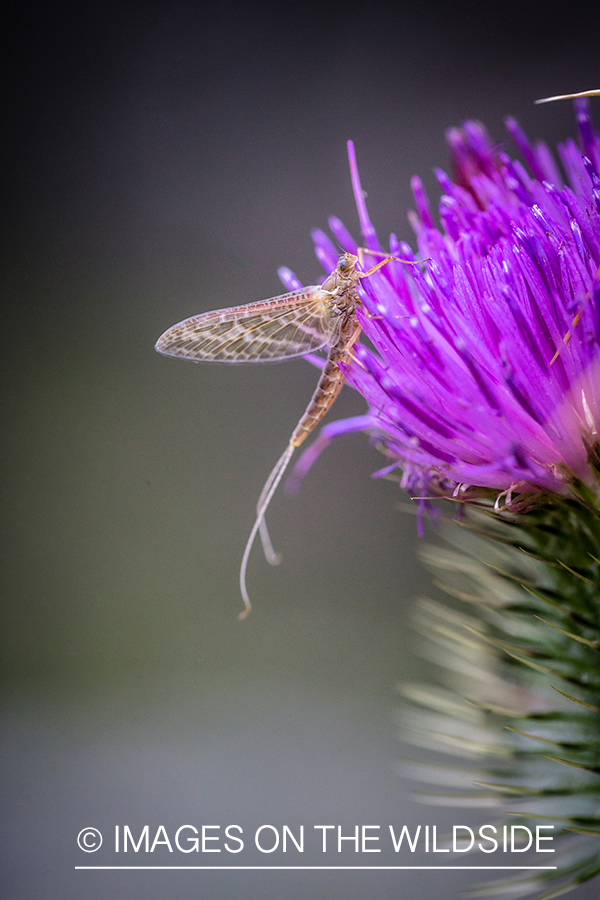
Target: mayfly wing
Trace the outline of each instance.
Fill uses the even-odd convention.
[[[156,348],[161,353],[197,361],[258,362],[284,360],[318,350],[330,344],[334,338],[335,327],[328,313],[327,301],[330,295],[317,285],[296,290],[271,299],[245,305],[212,311],[191,317],[169,328],[157,341]]]

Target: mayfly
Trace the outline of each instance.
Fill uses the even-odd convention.
[[[245,547],[240,569],[240,588],[245,607],[239,618],[247,616],[251,609],[246,583],[247,564],[255,538],[259,532],[267,561],[276,565],[280,559],[273,549],[265,522],[266,511],[296,448],[300,446],[331,407],[343,386],[346,368],[353,362],[355,344],[362,330],[356,312],[363,306],[356,287],[362,278],[369,276],[396,257],[388,256],[364,273],[355,267],[359,257],[345,252],[339,258],[335,269],[321,285],[304,287],[270,299],[196,315],[172,326],[157,340],[156,349],[163,354],[198,361],[216,361],[232,363],[278,361],[300,356],[326,348],[328,353],[318,384],[306,409],[295,428],[284,451],[267,479],[256,506],[256,519]],[[398,261],[415,264],[407,259]]]

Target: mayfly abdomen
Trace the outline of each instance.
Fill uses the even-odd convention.
[[[360,334],[361,328],[353,317],[352,322],[353,328],[349,338],[344,334],[330,351],[316,389],[309,403],[305,412],[299,421],[290,439],[290,444],[296,447],[300,446],[328,411],[339,394],[343,386],[346,375],[340,364],[348,364],[352,361],[353,347]]]

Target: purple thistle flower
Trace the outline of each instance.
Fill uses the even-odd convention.
[[[525,166],[493,145],[483,126],[473,121],[447,133],[454,177],[436,172],[442,190],[437,227],[420,179],[412,181],[416,210],[409,218],[416,235],[419,256],[392,234],[388,252],[408,260],[429,259],[421,268],[393,261],[359,284],[365,308],[360,321],[373,349],[361,343],[347,381],[368,400],[368,414],[328,425],[300,462],[297,474],[302,474],[333,435],[364,429],[383,447],[391,462],[385,471],[401,467],[404,485],[414,494],[434,493],[449,496],[470,486],[494,490],[507,506],[514,490],[521,496],[537,492],[600,494],[597,442],[600,416],[600,142],[591,125],[588,100],[577,100],[576,110],[581,150],[572,139],[558,148],[566,184],[546,144],[532,145],[514,120],[505,123],[525,162]],[[353,186],[365,247],[382,252],[364,203],[352,143],[348,145]],[[313,233],[317,256],[327,272],[333,271],[339,251],[322,231]],[[357,244],[338,219],[330,219],[332,233],[345,250],[356,253]]]
[[[441,787],[433,797],[443,804],[503,806],[503,813],[533,827],[546,817],[562,840],[554,871],[519,874],[484,887],[481,894],[555,897],[600,874],[597,844],[600,828],[598,774],[600,583],[600,269],[600,141],[592,129],[587,100],[575,101],[580,148],[572,140],[557,148],[566,182],[546,145],[532,146],[514,119],[505,122],[525,165],[494,146],[482,126],[471,121],[447,133],[453,173],[436,172],[442,190],[438,226],[419,178],[412,181],[416,211],[411,216],[421,267],[393,260],[360,281],[361,324],[371,346],[360,344],[346,378],[369,402],[365,415],[328,424],[295,468],[298,478],[334,436],[355,430],[368,431],[390,459],[380,475],[400,469],[404,487],[425,506],[427,495],[478,499],[477,508],[462,508],[464,530],[440,515],[443,536],[451,548],[426,547],[423,554],[442,589],[468,605],[467,614],[422,600],[419,629],[427,638],[426,656],[440,666],[443,689],[406,685],[412,709],[406,715],[408,743],[470,758],[457,783],[455,766],[407,767],[414,779]],[[373,264],[366,253],[365,268],[380,261],[380,247],[366,208],[351,143],[350,166],[364,245],[375,254]],[[338,255],[333,242],[321,231],[313,233],[317,255],[329,274]],[[338,244],[355,254],[358,246],[338,219],[329,222]],[[391,255],[414,262],[412,249],[390,236]]]

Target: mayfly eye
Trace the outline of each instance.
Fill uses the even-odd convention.
[[[338,261],[337,267],[339,272],[346,272],[349,268],[349,263],[346,257],[341,256]]]

